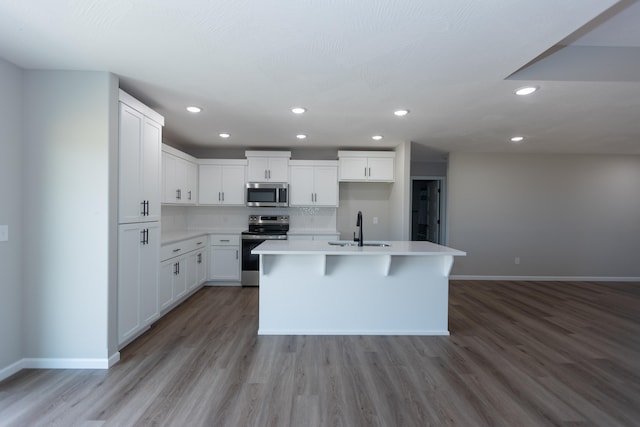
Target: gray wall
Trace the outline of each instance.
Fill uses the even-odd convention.
[[[21,133],[22,113],[22,70],[0,58],[0,224],[9,226],[9,241],[0,243],[0,304],[0,372],[5,368],[17,362],[22,358],[24,333],[22,311],[23,304],[22,283],[22,243],[23,239],[22,210],[22,139]]]
[[[640,156],[472,154],[455,153],[450,155],[448,179],[449,215],[449,246],[469,252],[467,257],[456,258],[452,275],[581,277],[620,278],[640,277],[640,264],[637,259],[640,252]],[[520,257],[520,265],[514,263],[515,257]]]
[[[109,310],[109,298],[115,295],[116,225],[113,177],[115,170],[113,145],[117,140],[113,125],[114,113],[113,102],[118,80],[106,72],[77,72],[25,71],[24,104],[29,117],[24,126],[25,167],[23,175],[26,195],[24,212],[25,230],[25,356],[31,358],[74,359],[104,359],[109,356],[112,334],[109,329],[115,317]]]

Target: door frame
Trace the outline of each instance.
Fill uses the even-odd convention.
[[[440,203],[440,245],[446,246],[448,243],[447,210],[447,195],[446,176],[436,176],[429,175],[427,176],[410,176],[410,207],[409,212],[410,216],[409,220],[410,228],[410,236],[413,236],[413,223],[412,219],[413,211],[413,195],[414,181],[440,181],[440,188],[441,192]]]

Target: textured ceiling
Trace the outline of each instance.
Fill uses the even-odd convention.
[[[166,117],[165,137],[170,143],[197,150],[208,148],[317,147],[375,149],[412,141],[425,148],[420,152],[484,151],[640,154],[640,6],[636,1],[592,0],[395,0],[109,0],[0,0],[0,56],[26,69],[108,70],[119,76],[122,87]],[[512,91],[525,84],[537,84],[541,90],[528,97],[516,97]],[[294,116],[288,109],[299,104],[309,109],[303,116]],[[204,108],[198,116],[186,112],[184,107],[195,104]],[[506,142],[515,134],[526,136],[525,142],[517,145]],[[391,113],[402,106],[412,112],[401,119]],[[309,135],[302,143],[294,137],[299,132]],[[380,143],[370,140],[373,134],[385,135]],[[219,132],[229,132],[232,138],[221,140]]]

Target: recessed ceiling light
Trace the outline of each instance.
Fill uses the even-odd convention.
[[[524,139],[524,137],[520,136],[516,136],[509,139],[513,142],[522,142]]]
[[[409,110],[405,109],[401,109],[394,111],[394,115],[401,117],[407,115],[409,112]]]
[[[302,114],[306,112],[307,111],[306,108],[302,107],[295,107],[291,109],[292,113],[297,114]]]
[[[307,136],[304,134],[300,134],[296,135],[296,139],[297,138],[301,140],[305,139]]]
[[[228,133],[221,133],[218,135],[222,138],[229,138],[230,136],[230,134]]]
[[[528,95],[534,93],[537,89],[537,87],[531,86],[528,86],[517,89],[514,93],[517,95],[524,96],[524,95]]]
[[[199,107],[195,106],[189,106],[185,108],[190,112],[193,113],[198,113],[202,111],[203,110]]]
[[[373,138],[371,139],[378,141],[384,138],[383,137],[382,135],[375,135],[371,137]]]

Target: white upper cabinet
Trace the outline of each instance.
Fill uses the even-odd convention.
[[[245,205],[245,192],[246,187],[245,182],[246,160],[201,160],[199,166],[199,204],[204,205]]]
[[[339,163],[339,181],[358,181],[381,182],[394,182],[394,170],[395,152],[385,151],[338,151]]]
[[[245,154],[247,158],[248,165],[247,170],[247,182],[288,182],[289,168],[289,159],[292,153],[288,151],[246,151]]]
[[[160,162],[162,127],[164,123],[164,118],[124,92],[120,90],[119,121],[119,223],[128,223],[158,221],[160,217]]]
[[[315,206],[338,207],[338,161],[290,161],[290,206]]]
[[[197,183],[198,167],[196,159],[169,146],[163,144],[162,149],[162,203],[167,204],[189,204],[194,205],[197,201]]]

